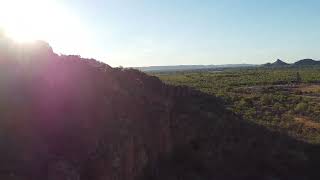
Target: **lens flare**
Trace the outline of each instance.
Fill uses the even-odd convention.
[[[0,0],[0,28],[4,29],[6,35],[17,42],[28,42],[38,40],[43,40],[49,42],[54,47],[59,47],[58,49],[69,49],[74,52],[76,47],[75,42],[79,43],[80,38],[83,45],[86,44],[88,40],[90,40],[88,31],[77,16],[64,6],[62,1],[46,0]],[[83,48],[76,51],[81,51]]]

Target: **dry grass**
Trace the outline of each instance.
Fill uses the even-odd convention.
[[[303,125],[308,128],[311,128],[320,129],[320,123],[315,122],[310,119],[306,117],[295,117],[295,121]]]
[[[312,84],[310,85],[303,85],[298,88],[300,91],[305,92],[320,93],[320,84]]]

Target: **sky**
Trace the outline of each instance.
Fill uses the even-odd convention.
[[[0,28],[2,23],[5,29],[11,29],[12,36],[31,37],[48,41],[56,52],[66,54],[78,54],[84,57],[95,58],[113,66],[141,66],[164,65],[213,64],[238,64],[242,63],[259,64],[274,61],[279,58],[287,62],[293,62],[300,59],[307,58],[320,59],[320,0],[314,0],[182,0],[54,0],[31,1],[20,0],[29,3],[18,7],[13,2],[0,13]],[[17,0],[0,0],[1,5],[5,5]],[[31,31],[32,28],[32,36],[22,34]],[[15,25],[9,25],[13,22],[19,23]],[[20,23],[25,23],[22,28]]]

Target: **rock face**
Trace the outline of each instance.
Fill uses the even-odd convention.
[[[38,53],[13,55],[3,50],[1,56],[0,78],[0,179],[29,180],[37,179],[60,180],[126,180],[149,179],[267,179],[303,179],[313,175],[308,167],[308,154],[303,153],[308,145],[244,122],[225,109],[221,100],[187,87],[165,85],[159,79],[131,69],[117,69],[91,59],[83,59],[78,56],[59,56],[53,53]],[[24,57],[25,61],[20,61],[18,57]]]

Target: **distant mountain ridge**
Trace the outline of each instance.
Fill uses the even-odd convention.
[[[305,66],[309,66],[320,65],[320,61],[318,60],[310,59],[306,58],[308,59],[302,59],[290,64],[280,59],[278,59],[274,62],[272,63],[268,63],[260,65],[254,64],[233,64],[213,65],[186,65],[158,66],[154,66],[136,67],[132,67],[133,69],[137,69],[141,71],[148,72],[152,72],[181,71],[188,71],[209,70],[217,70],[227,68],[237,68],[256,67],[260,66],[265,67],[280,67]]]
[[[273,63],[268,63],[261,65],[264,67],[282,67],[289,66],[293,67],[302,66],[311,66],[320,65],[320,61],[312,59],[302,59],[295,62],[291,64],[285,62],[279,59],[278,59]]]
[[[222,65],[181,65],[163,66],[152,66],[138,67],[134,67],[132,68],[147,72],[154,71],[177,71],[194,70],[200,70],[211,69],[228,68],[247,67],[253,67],[258,65],[252,64],[224,64]]]
[[[300,60],[294,63],[294,65],[298,66],[313,65],[320,65],[320,61],[315,60],[311,59],[304,59]]]
[[[269,67],[280,66],[288,66],[289,64],[279,59],[278,59],[273,63],[268,63],[264,65],[267,66],[271,66]]]

